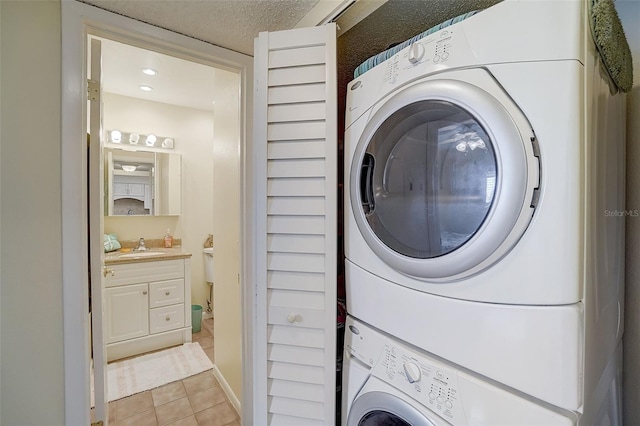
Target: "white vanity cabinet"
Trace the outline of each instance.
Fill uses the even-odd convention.
[[[184,343],[191,341],[190,276],[190,258],[144,261],[128,263],[107,264],[107,273],[104,281],[105,291],[105,335],[107,346],[107,360],[110,361]]]

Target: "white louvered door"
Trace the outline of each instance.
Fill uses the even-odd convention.
[[[256,359],[254,375],[254,424],[283,425],[329,425],[335,423],[336,331],[337,194],[337,137],[336,28],[334,23],[325,26],[260,34],[256,42],[255,56],[254,143],[257,205],[256,268],[257,284]]]

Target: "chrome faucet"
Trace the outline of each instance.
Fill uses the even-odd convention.
[[[138,242],[138,247],[135,248],[134,251],[144,251],[148,250],[145,245],[145,241],[144,238],[141,237]]]

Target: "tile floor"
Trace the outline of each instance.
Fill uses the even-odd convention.
[[[137,394],[109,403],[109,424],[113,426],[125,426],[129,425],[144,426],[162,426],[166,425],[177,426],[240,426],[240,419],[238,414],[230,403],[211,370],[182,380],[170,383],[159,388]],[[202,324],[201,331],[193,334],[193,342],[199,342],[207,355],[214,363],[214,356],[213,319],[205,319]]]

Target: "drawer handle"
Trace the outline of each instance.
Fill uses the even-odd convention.
[[[109,273],[112,277],[115,276],[115,270],[110,268],[104,267],[103,270],[103,276],[106,278]]]
[[[143,293],[141,294],[146,295],[149,293],[146,291],[147,290],[143,291]]]
[[[167,321],[170,321],[171,318],[168,316],[164,319]]]
[[[168,291],[166,291],[165,295],[168,296],[170,295],[170,292]]]

